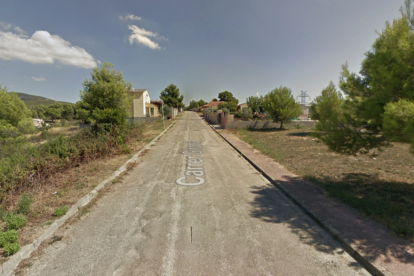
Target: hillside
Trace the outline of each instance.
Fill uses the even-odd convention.
[[[53,104],[56,103],[68,104],[68,102],[57,101],[43,97],[24,93],[16,92],[16,93],[23,102],[24,100],[24,102],[28,108],[31,108],[39,105],[43,105],[48,106]]]

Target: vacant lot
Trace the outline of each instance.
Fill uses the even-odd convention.
[[[274,129],[259,130],[255,129],[242,129],[238,130],[229,130],[254,147],[283,165],[292,172],[316,184],[325,190],[332,196],[338,197],[344,202],[360,210],[367,215],[389,227],[397,236],[409,238],[414,241],[414,155],[410,153],[410,148],[408,144],[394,143],[393,146],[375,154],[352,156],[339,155],[329,151],[325,145],[311,136],[311,130],[307,129],[278,130]]]
[[[128,140],[128,153],[121,148],[112,155],[107,155],[95,158],[89,162],[85,162],[78,165],[55,173],[35,185],[25,186],[25,188],[9,193],[7,202],[1,206],[0,210],[14,213],[18,212],[20,202],[23,194],[29,195],[33,197],[33,201],[30,207],[30,211],[25,215],[28,221],[25,227],[19,231],[20,236],[18,242],[23,246],[31,242],[42,234],[44,228],[53,223],[61,215],[57,215],[56,210],[60,208],[70,207],[94,188],[102,181],[108,177],[137,152],[164,130],[162,119],[151,123],[147,123],[143,132],[137,138]],[[0,248],[0,264],[5,262],[8,258],[5,254],[3,248]],[[79,212],[79,217],[89,212],[89,206]],[[165,121],[166,128],[172,124],[175,120]],[[5,228],[5,222],[0,222],[0,228]],[[131,169],[139,163],[134,163],[127,169]],[[121,179],[118,179],[112,183],[115,184]]]

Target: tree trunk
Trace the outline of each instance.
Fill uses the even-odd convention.
[[[281,121],[280,129],[284,128],[283,127],[283,121]]]

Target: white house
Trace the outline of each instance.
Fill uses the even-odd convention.
[[[158,106],[154,104],[151,103],[150,95],[149,94],[147,89],[130,89],[132,90],[128,91],[128,96],[133,98],[133,102],[131,107],[130,116],[133,117],[158,117]]]

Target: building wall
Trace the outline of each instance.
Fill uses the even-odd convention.
[[[150,97],[148,91],[140,92],[133,92],[129,91],[127,95],[133,98],[133,102],[131,108],[131,117],[146,117],[147,113],[146,110],[145,103],[150,103]]]

